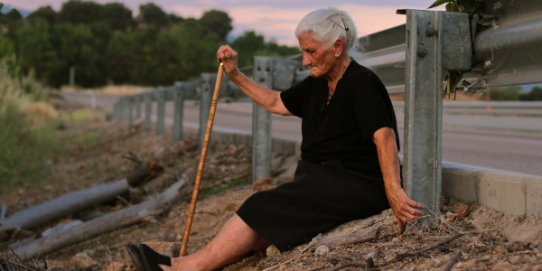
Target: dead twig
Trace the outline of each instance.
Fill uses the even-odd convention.
[[[443,224],[448,228],[457,233],[460,233],[461,231],[453,226],[448,222],[440,215],[434,212],[428,208],[424,208],[424,212],[425,211],[429,213],[433,216],[438,218],[442,224]]]
[[[316,246],[324,245],[330,248],[341,246],[372,241],[378,238],[379,233],[382,225],[378,224],[374,224],[368,227],[351,232],[339,234],[329,235],[324,237],[317,241]]]
[[[462,233],[458,233],[448,238],[434,244],[430,246],[423,248],[410,252],[408,252],[397,254],[392,262],[393,262],[404,259],[404,258],[418,255],[418,254],[429,251],[436,248],[446,244],[464,235]]]
[[[357,259],[345,257],[340,258],[349,262],[338,267],[334,269],[332,269],[332,271],[336,271],[344,269],[350,267],[358,267],[366,269],[370,269],[375,267],[374,260],[373,260],[379,252],[378,249],[375,250],[367,254],[362,258],[364,259]]]

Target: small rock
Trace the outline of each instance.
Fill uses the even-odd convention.
[[[318,246],[314,252],[314,255],[318,256],[322,256],[328,254],[330,250],[329,247],[328,247],[324,245],[319,245],[321,246]]]
[[[266,256],[272,258],[280,256],[281,254],[280,250],[275,246],[274,245],[270,245],[266,250]]]
[[[261,178],[257,179],[253,182],[252,187],[254,191],[263,191],[268,190],[273,188],[272,181],[270,178]]]

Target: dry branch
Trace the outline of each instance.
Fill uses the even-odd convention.
[[[423,253],[446,244],[464,235],[459,233],[448,238],[434,244],[427,247],[423,248],[410,252],[401,253],[396,255],[395,259],[400,260],[407,257],[412,256],[419,255],[417,254]]]
[[[43,255],[89,239],[94,237],[135,223],[148,217],[159,213],[179,196],[179,190],[186,184],[186,180],[182,179],[175,183],[162,193],[149,200],[112,213],[110,213],[59,233],[55,233],[27,243],[17,243],[9,247],[21,258],[28,259]]]
[[[325,236],[318,241],[316,243],[314,246],[317,247],[321,245],[325,245],[329,248],[345,245],[349,245],[359,243],[371,241],[376,239],[380,230],[382,226],[381,224],[376,224],[369,227],[363,228],[359,230],[352,232],[344,233],[336,235],[331,235]]]
[[[102,184],[88,189],[77,191],[23,210],[14,214],[7,218],[0,220],[0,233],[7,231],[26,228],[25,229],[34,227],[46,222],[71,214],[77,211],[116,199],[117,196],[127,193],[130,188],[141,184],[155,177],[161,173],[163,169],[156,163],[152,161],[147,163],[143,166],[139,166],[129,174],[127,178],[114,182]]]

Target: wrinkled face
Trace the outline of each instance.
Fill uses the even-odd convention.
[[[334,53],[333,45],[330,49],[325,49],[324,45],[316,40],[315,40],[313,32],[302,32],[298,38],[299,46],[302,52],[303,57],[302,64],[305,66],[310,68],[310,75],[314,77],[321,77],[327,75],[333,66],[336,62],[335,51]]]

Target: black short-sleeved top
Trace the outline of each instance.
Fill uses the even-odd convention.
[[[337,84],[335,92],[328,105],[326,105],[328,94],[328,81],[324,78],[308,77],[300,83],[281,93],[281,99],[288,110],[294,115],[302,118],[302,135],[301,156],[302,160],[319,163],[329,160],[339,160],[348,169],[373,177],[382,178],[376,147],[372,139],[373,133],[383,127],[390,127],[394,129],[399,149],[399,144],[395,114],[388,93],[382,82],[372,71],[352,60],[342,77]]]

